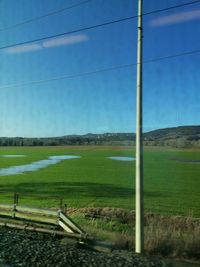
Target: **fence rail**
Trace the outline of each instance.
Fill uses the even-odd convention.
[[[62,206],[62,200],[60,203],[60,207],[57,211],[53,210],[37,208],[18,205],[19,199],[19,195],[14,193],[14,204],[0,204],[0,225],[20,229],[24,229],[34,231],[52,233],[65,236],[73,237],[81,239],[88,239],[88,234],[76,223],[66,214],[66,205]],[[52,229],[45,229],[44,225],[48,224],[55,227]],[[41,226],[43,227],[38,227],[38,223]]]

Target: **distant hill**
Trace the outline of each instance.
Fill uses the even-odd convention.
[[[145,133],[144,135],[148,137],[156,138],[177,137],[182,137],[193,136],[200,135],[200,126],[178,126],[180,127],[167,128],[155,130]]]
[[[58,137],[34,138],[12,137],[0,137],[0,146],[47,146],[70,145],[135,145],[135,133],[109,133],[97,134],[89,133],[84,135],[69,135]],[[200,126],[181,126],[177,127],[160,129],[144,133],[143,136],[144,145],[149,146],[161,146],[184,147],[200,147]]]
[[[200,147],[200,126],[181,126],[177,127],[160,129],[144,133],[144,144],[147,145],[155,145],[179,147]]]

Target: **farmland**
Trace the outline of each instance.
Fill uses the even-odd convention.
[[[0,154],[0,169],[14,166],[28,164],[38,161],[48,159],[49,156],[64,155],[69,155],[80,156],[80,158],[62,160],[56,164],[35,171],[14,175],[0,176],[0,203],[13,203],[13,192],[19,193],[20,204],[54,208],[59,206],[60,199],[70,207],[116,207],[130,209],[134,209],[134,187],[135,165],[134,161],[116,161],[107,158],[114,156],[123,156],[134,157],[134,148],[129,147],[111,146],[59,146],[54,147],[2,147]],[[192,215],[199,218],[200,214],[199,202],[200,198],[200,165],[197,160],[200,160],[200,151],[187,149],[172,149],[164,147],[153,147],[144,149],[144,187],[145,209],[150,212],[169,214]],[[1,157],[4,155],[24,155],[24,157]]]

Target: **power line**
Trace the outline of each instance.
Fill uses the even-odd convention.
[[[93,71],[82,73],[71,75],[67,75],[54,77],[47,79],[42,80],[38,80],[27,82],[15,84],[10,84],[3,86],[0,87],[0,89],[4,89],[23,86],[30,85],[40,84],[48,82],[61,80],[68,79],[76,78],[80,77],[87,76],[104,72],[113,71],[119,69],[130,68],[137,65],[137,63],[131,63],[133,64],[128,64],[115,66],[107,68],[95,70]],[[143,61],[144,64],[156,62],[160,61],[174,58],[179,57],[195,54],[200,53],[200,49],[196,50],[194,50],[180,53],[172,55],[165,56],[152,59],[146,60]]]
[[[185,56],[195,54],[200,53],[200,49],[196,49],[198,50],[194,50],[180,53],[172,55],[165,56],[156,58],[155,59],[151,59],[143,61],[143,63],[148,63],[155,62],[163,60],[171,59],[173,58]]]
[[[71,75],[67,75],[56,77],[51,78],[43,80],[37,80],[23,83],[7,85],[0,87],[0,89],[5,89],[15,87],[26,86],[26,85],[46,83],[47,82],[60,80],[67,79],[75,78],[84,76],[96,74],[98,73],[110,71],[119,69],[128,68],[133,66],[137,64],[132,63],[134,64],[120,65],[111,67],[97,70],[92,71],[88,72]]]
[[[161,9],[154,10],[149,12],[143,13],[143,16],[149,15],[162,12],[174,9],[179,8],[190,5],[196,4],[200,2],[200,0],[195,0],[197,1],[193,1],[177,5],[176,5],[169,7]]]
[[[128,17],[103,23],[94,25],[92,26],[85,27],[70,31],[54,35],[43,37],[35,39],[28,41],[18,43],[0,47],[0,50],[18,46],[22,45],[26,45],[32,43],[38,42],[44,40],[55,38],[63,36],[70,34],[78,33],[79,32],[89,30],[96,28],[102,27],[125,21],[132,20],[130,19],[138,18],[138,16],[131,16],[129,17]],[[168,10],[185,6],[198,3],[200,2],[200,0],[196,0],[196,1],[189,2],[187,3],[169,7],[164,9],[160,9],[145,13],[142,15],[144,16],[161,12]]]
[[[76,7],[83,5],[92,1],[94,0],[86,0],[81,2],[80,2],[70,6],[66,7],[63,8],[46,14],[41,16],[36,17],[31,19],[25,20],[21,22],[14,25],[9,26],[2,28],[0,28],[0,31],[8,30],[14,28],[30,23],[35,21],[40,20],[44,18],[46,18],[50,16],[56,15],[67,10],[69,10]]]
[[[133,18],[132,16],[130,17],[124,18],[108,22],[94,25],[92,26],[82,28],[70,31],[58,34],[50,36],[43,37],[35,39],[28,41],[23,42],[14,44],[1,47],[0,46],[0,50],[5,49],[22,45],[26,45],[30,43],[33,43],[38,42],[44,40],[55,38],[63,36],[70,34],[78,33],[79,32],[96,28],[109,25],[120,22],[129,20]]]
[[[25,25],[26,24],[51,16],[56,15],[67,10],[69,10],[76,7],[83,5],[92,1],[94,0],[86,0],[81,2],[80,2],[76,4],[72,5],[68,7],[65,7],[61,9],[45,14],[41,16],[36,17],[31,19],[26,20],[16,24],[2,28],[0,28],[0,31],[8,30],[14,28]],[[195,4],[200,2],[200,0],[196,0],[196,1],[189,2],[173,6],[162,9],[159,9],[152,11],[144,13],[143,12],[143,16],[144,16],[169,10],[178,8],[190,5]],[[139,17],[137,16],[132,16],[132,19],[135,18]]]

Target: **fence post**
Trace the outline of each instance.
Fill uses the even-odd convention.
[[[63,201],[64,200],[60,199],[60,210],[63,211]]]
[[[16,193],[16,205],[18,205],[19,201],[19,195],[20,194]]]
[[[14,193],[14,197],[13,206],[13,210],[12,217],[15,218],[15,214],[17,203],[17,195],[18,194]]]
[[[68,205],[64,204],[64,214],[67,215],[67,206]]]

